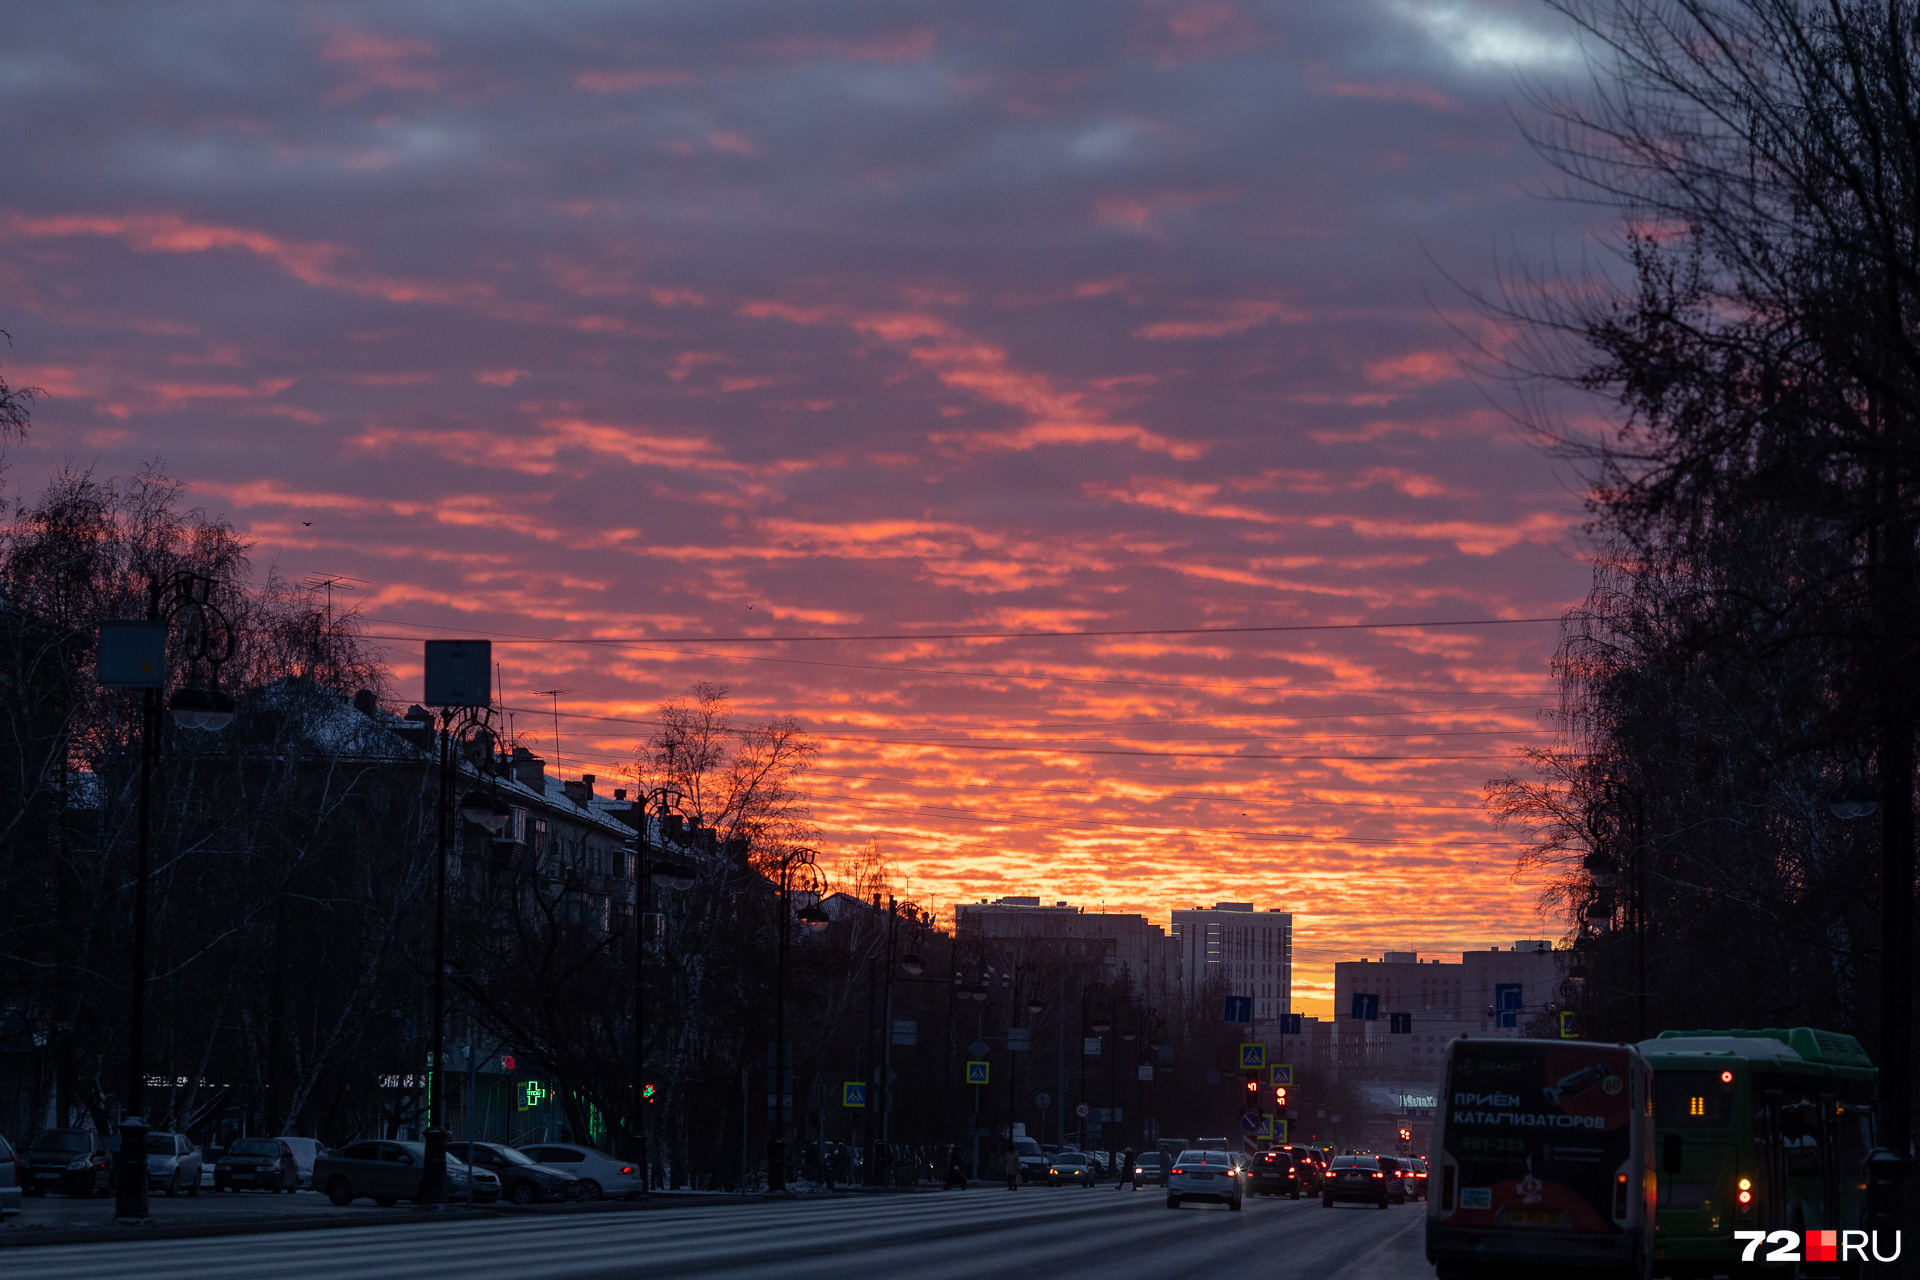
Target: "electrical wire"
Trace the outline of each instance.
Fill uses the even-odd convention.
[[[808,634],[780,636],[658,636],[558,638],[450,627],[443,628],[511,644],[532,643],[583,646],[617,646],[629,643],[670,644],[773,644],[811,642],[825,643],[997,639],[1126,638],[1374,631],[1561,623],[1561,616],[1545,617],[1439,620],[1358,623],[1284,624],[1182,628],[883,633],[842,635]],[[422,628],[426,625],[367,615],[369,621]],[[367,634],[368,639],[408,640],[421,638]]]

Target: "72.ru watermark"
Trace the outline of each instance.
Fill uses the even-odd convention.
[[[1734,1240],[1747,1242],[1741,1256],[1741,1262],[1840,1262],[1869,1260],[1888,1262],[1898,1260],[1901,1253],[1901,1233],[1892,1231],[1891,1252],[1883,1253],[1879,1231],[1857,1230],[1817,1230],[1806,1232],[1803,1240],[1802,1233],[1783,1229],[1774,1231],[1738,1230],[1733,1232]],[[1759,1253],[1764,1245],[1768,1252]]]

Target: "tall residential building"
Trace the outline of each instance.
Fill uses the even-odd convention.
[[[1291,1010],[1291,915],[1277,908],[1256,912],[1252,903],[1223,902],[1210,909],[1175,910],[1172,914],[1173,936],[1178,949],[1180,989],[1191,999],[1217,976],[1226,979],[1226,994],[1251,997],[1255,1022],[1277,1021]]]
[[[956,905],[956,938],[1004,942],[1026,939],[1051,943],[1075,942],[1083,944],[1089,957],[1103,962],[1107,976],[1116,977],[1124,970],[1130,975],[1144,1005],[1167,1009],[1177,988],[1175,958],[1170,940],[1162,929],[1138,914],[1090,912],[1061,901],[1043,907],[1039,898],[1018,896]]]
[[[1549,941],[1523,940],[1503,948],[1464,952],[1458,963],[1421,959],[1413,952],[1385,952],[1381,959],[1340,962],[1335,965],[1335,1015],[1339,1030],[1336,1052],[1340,1069],[1375,1078],[1418,1081],[1436,1077],[1448,1041],[1460,1035],[1522,1037],[1529,1022],[1557,997],[1571,952],[1554,951]],[[1372,997],[1364,1004],[1377,1015],[1377,1020],[1355,1018],[1355,996]],[[1392,1014],[1409,1014],[1411,1031],[1393,1033]]]

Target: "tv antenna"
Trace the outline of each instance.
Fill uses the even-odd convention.
[[[300,581],[309,591],[324,592],[326,597],[326,615],[330,624],[333,614],[333,593],[336,588],[343,592],[351,592],[370,584],[368,580],[345,574],[316,574],[308,574]]]
[[[555,743],[554,752],[554,773],[558,778],[560,769],[561,743],[557,704],[557,700],[559,696],[575,692],[565,687],[542,691],[536,691],[536,696],[549,696],[553,701],[553,719]]]

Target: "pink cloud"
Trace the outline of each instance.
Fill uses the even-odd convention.
[[[1204,314],[1191,319],[1160,321],[1133,330],[1134,336],[1151,340],[1220,337],[1240,334],[1257,325],[1276,319],[1289,323],[1302,323],[1308,319],[1308,312],[1276,300],[1241,300],[1215,304],[1203,304],[1196,309]]]
[[[686,85],[692,82],[692,75],[686,71],[665,69],[611,71],[587,69],[575,73],[572,83],[575,88],[583,91],[602,94],[634,91],[638,89]]]

